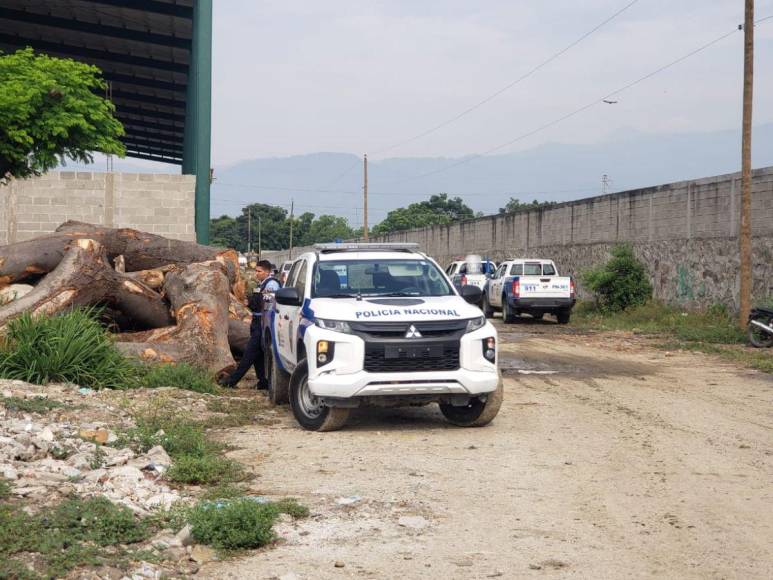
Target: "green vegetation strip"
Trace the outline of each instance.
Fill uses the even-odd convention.
[[[644,304],[616,312],[600,311],[590,303],[582,302],[574,310],[573,325],[584,330],[628,331],[641,335],[664,339],[660,346],[665,348],[695,351],[719,356],[727,361],[773,374],[773,357],[770,352],[746,346],[746,335],[738,326],[736,320],[724,306],[718,305],[701,312],[687,311],[653,301]]]
[[[33,317],[26,313],[9,323],[6,337],[0,347],[0,378],[19,380],[37,384],[56,382],[68,382],[95,389],[106,388],[118,389],[171,387],[212,394],[220,392],[213,379],[207,371],[185,364],[144,365],[121,354],[99,321],[100,312],[96,309],[78,309],[52,317]]]

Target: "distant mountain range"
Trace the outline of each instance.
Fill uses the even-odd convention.
[[[603,174],[608,175],[610,192],[738,171],[740,167],[740,131],[723,131],[699,134],[652,135],[626,130],[617,133],[613,139],[598,144],[582,145],[550,143],[523,152],[474,158],[393,158],[369,162],[369,200],[371,225],[381,220],[388,210],[428,198],[431,194],[443,192],[463,198],[476,211],[493,214],[513,196],[525,201],[566,201],[601,194]],[[317,214],[332,214],[346,216],[354,226],[360,225],[362,217],[362,161],[358,156],[342,153],[316,153],[289,157],[247,160],[215,171],[216,180],[212,189],[212,215],[236,215],[245,204],[257,202],[289,206],[292,198],[296,214],[308,211]],[[773,165],[773,123],[754,128],[753,162],[755,167]]]
[[[740,131],[655,135],[622,129],[610,139],[596,144],[570,144],[550,143],[515,153],[472,158],[393,158],[369,161],[369,221],[372,225],[383,219],[389,210],[426,199],[433,194],[442,192],[461,197],[476,211],[495,214],[512,196],[527,201],[565,201],[598,195],[602,192],[602,175],[608,175],[610,192],[740,171]],[[228,166],[216,167],[211,199],[212,216],[237,215],[245,204],[259,202],[289,207],[293,199],[296,215],[306,212],[345,216],[355,228],[362,224],[362,161],[359,156],[346,153],[315,153],[279,158],[264,158],[242,161]],[[753,167],[773,166],[773,123],[754,127]],[[169,167],[158,164],[149,168],[132,159],[115,160],[115,171],[170,171]],[[93,171],[105,171],[103,160],[87,168]],[[72,163],[67,169],[82,167]]]

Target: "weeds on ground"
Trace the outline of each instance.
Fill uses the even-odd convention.
[[[208,428],[229,428],[256,423],[261,421],[265,422],[273,420],[265,418],[265,403],[261,400],[250,398],[223,397],[209,401],[207,407],[207,411],[218,414],[207,417],[204,421]]]
[[[211,374],[205,370],[184,363],[174,364],[147,365],[140,371],[139,386],[150,388],[171,387],[207,394],[217,394],[219,390]]]
[[[18,397],[6,397],[0,399],[0,401],[7,410],[13,412],[34,413],[43,414],[53,409],[65,406],[57,401],[50,400],[44,397],[35,397],[30,399],[26,399]]]
[[[0,346],[0,378],[21,380],[37,384],[56,382],[69,382],[92,388],[130,389],[145,386],[150,388],[173,387],[203,393],[217,393],[218,389],[211,375],[206,371],[187,364],[171,364],[143,365],[120,353],[99,321],[100,309],[89,308],[75,310],[49,317],[45,316],[33,317],[27,313],[9,323],[6,337]]]
[[[654,301],[620,312],[608,313],[597,310],[591,303],[583,302],[577,305],[573,312],[575,326],[605,330],[625,330],[644,335],[663,335],[687,342],[701,342],[717,344],[734,344],[743,343],[745,339],[744,334],[737,326],[737,322],[724,307],[716,306],[702,312],[686,311]]]
[[[166,475],[170,481],[183,484],[212,485],[237,481],[245,478],[241,464],[222,456],[224,446],[209,439],[206,435],[203,424],[157,406],[140,413],[135,419],[135,427],[126,431],[119,441],[120,444],[130,444],[142,453],[157,445],[161,445],[174,461]]]
[[[770,353],[746,347],[746,334],[738,327],[736,318],[722,305],[716,305],[704,311],[686,311],[654,301],[646,304],[617,313],[606,313],[598,311],[591,303],[581,302],[574,310],[574,324],[580,328],[600,330],[623,330],[642,335],[666,339],[660,346],[667,349],[696,351],[719,356],[728,361],[773,374],[773,358]]]
[[[5,479],[0,477],[0,499],[5,499],[9,497],[11,493],[11,483]]]
[[[40,384],[52,382],[69,382],[93,388],[112,388],[121,389],[134,386],[134,365],[118,351],[97,319],[97,310],[87,309],[72,311],[52,317],[33,317],[27,313],[8,323],[6,339],[0,348],[0,377]]]
[[[135,543],[145,540],[150,534],[151,530],[147,524],[134,516],[128,508],[115,505],[103,497],[85,499],[73,497],[63,501],[51,511],[32,516],[15,507],[0,505],[0,577],[23,578],[39,577],[23,565],[18,555],[24,553],[39,553],[42,559],[44,577],[60,577],[81,566],[95,566],[114,561],[125,555],[122,545]]]
[[[261,503],[252,498],[245,497],[227,501],[202,501],[192,508],[188,517],[194,539],[220,550],[228,551],[257,548],[272,542],[276,537],[272,528],[281,513],[287,513],[293,517],[308,517],[308,509],[291,499],[275,503]]]

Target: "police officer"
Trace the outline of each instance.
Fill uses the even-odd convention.
[[[262,341],[262,318],[264,302],[280,288],[279,282],[272,276],[273,266],[268,260],[262,260],[257,263],[255,272],[259,287],[254,291],[249,300],[249,305],[252,312],[252,319],[250,327],[250,337],[238,366],[221,384],[226,387],[235,388],[251,365],[253,365],[258,379],[257,389],[267,389],[268,381],[265,375],[265,362]]]

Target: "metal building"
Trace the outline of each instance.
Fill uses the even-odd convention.
[[[128,156],[182,165],[183,174],[196,174],[196,201],[195,214],[197,239],[201,244],[209,241],[211,105],[212,0],[0,0],[0,51],[11,52],[27,47],[55,56],[70,58],[96,65],[103,71],[116,112],[126,131],[124,139]]]

